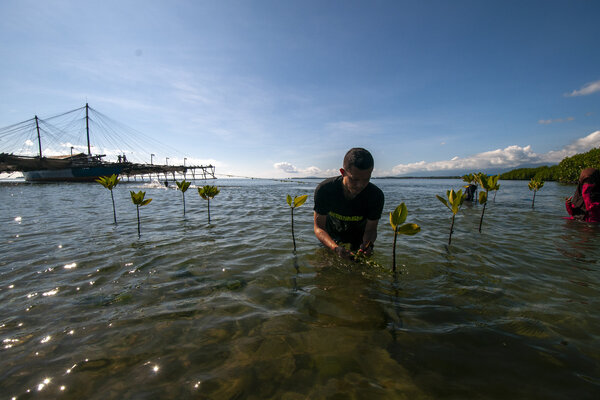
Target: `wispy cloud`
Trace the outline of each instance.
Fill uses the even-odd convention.
[[[333,122],[326,124],[326,129],[329,131],[346,133],[350,133],[369,134],[375,132],[377,128],[375,123],[368,121],[340,121],[336,122]]]
[[[582,88],[578,90],[574,90],[570,93],[565,94],[565,96],[569,97],[582,96],[589,95],[598,92],[600,92],[600,80],[596,81],[585,84]]]
[[[560,118],[543,120],[539,120],[538,123],[541,124],[546,125],[556,123],[570,122],[576,119],[573,117],[568,117],[566,118]]]
[[[455,157],[450,160],[427,162],[423,161],[406,164],[400,164],[393,167],[391,173],[395,175],[401,175],[419,172],[439,172],[453,170],[484,170],[492,168],[496,169],[501,168],[514,168],[522,165],[536,163],[558,163],[564,158],[582,152],[588,151],[592,148],[600,146],[600,131],[596,131],[586,136],[579,139],[560,150],[541,154],[535,153],[529,145],[524,147],[516,145],[509,146],[503,149],[498,149],[477,154],[463,158]]]

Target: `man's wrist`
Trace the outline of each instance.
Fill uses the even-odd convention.
[[[334,253],[336,253],[338,255],[342,256],[346,253],[346,249],[342,246],[337,245],[337,246],[333,248]]]

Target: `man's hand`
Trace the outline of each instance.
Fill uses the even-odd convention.
[[[334,250],[335,253],[342,258],[348,260],[353,260],[354,258],[354,254],[342,246],[337,246]]]
[[[367,241],[362,243],[359,250],[357,251],[362,253],[366,256],[371,256],[373,253],[373,248],[374,246],[372,242],[371,241]]]

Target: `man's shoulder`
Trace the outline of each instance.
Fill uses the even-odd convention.
[[[370,194],[383,197],[384,195],[382,190],[376,185],[371,182],[369,182],[369,183],[366,188],[366,189]]]
[[[316,189],[317,191],[324,188],[327,189],[332,189],[336,187],[340,184],[341,180],[341,176],[336,176],[338,177],[334,177],[328,178],[324,180],[320,183],[319,184]]]

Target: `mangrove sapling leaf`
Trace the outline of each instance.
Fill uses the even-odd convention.
[[[106,188],[110,190],[113,208],[114,223],[117,224],[116,214],[115,201],[114,203],[113,189],[120,181],[116,174],[114,174],[110,176],[105,176],[99,177],[96,181]]]
[[[201,197],[206,200],[207,200],[208,210],[208,222],[210,225],[210,200],[217,196],[220,192],[220,188],[219,190],[216,186],[206,185],[198,189],[198,192]]]
[[[482,173],[478,173],[476,177],[477,177],[477,181],[485,191],[480,192],[479,199],[479,204],[482,204],[484,206],[482,212],[479,225],[479,233],[481,233],[482,224],[484,215],[486,209],[489,193],[489,191],[496,190],[497,182],[500,175],[492,176],[488,176]]]
[[[446,199],[438,195],[435,196],[453,213],[449,236],[448,246],[451,244],[451,239],[454,225],[455,217],[463,203],[465,198],[465,194],[463,193],[461,188],[458,192],[454,192],[454,190],[448,190],[446,193]]]
[[[182,192],[183,204],[183,213],[185,216],[185,210],[186,212],[185,205],[185,193],[189,187],[191,182],[189,182],[184,179],[182,182],[176,181],[177,186],[180,191]]]
[[[534,208],[534,204],[536,195],[536,192],[542,188],[545,182],[540,179],[532,178],[528,185],[529,189],[533,191],[534,193],[532,203],[532,208]]]
[[[414,235],[419,232],[421,228],[417,224],[411,223],[403,224],[406,220],[408,213],[405,203],[401,203],[394,211],[389,214],[390,222],[391,225],[394,230],[393,253],[393,271],[396,272],[396,250],[397,234]]]
[[[291,228],[292,232],[293,244],[294,254],[296,251],[296,245],[294,231],[294,223],[293,212],[295,208],[299,207],[305,203],[308,197],[308,195],[296,196],[292,199],[292,197],[288,194],[286,197],[286,201],[289,206],[290,206],[291,210]]]
[[[145,200],[145,196],[146,192],[139,191],[138,193],[133,192],[135,191],[130,191],[130,193],[133,204],[135,204],[137,209],[138,231],[138,236],[141,237],[140,221],[139,208],[143,206],[147,205],[153,200],[150,198]]]

